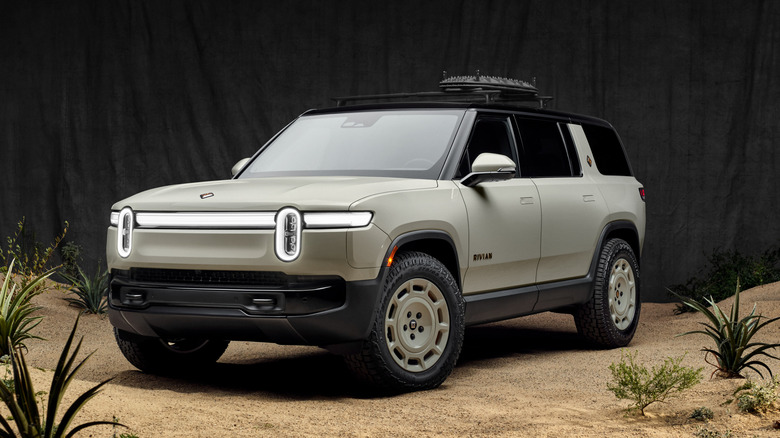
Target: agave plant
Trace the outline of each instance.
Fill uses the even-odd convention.
[[[5,417],[0,416],[0,437],[47,438],[67,438],[86,428],[103,424],[125,427],[115,421],[92,421],[76,426],[66,433],[76,415],[87,402],[100,392],[101,388],[112,379],[106,380],[96,385],[78,397],[68,408],[55,425],[56,418],[64,393],[78,371],[89,358],[91,353],[74,367],[74,362],[82,343],[82,339],[77,343],[72,353],[70,351],[78,324],[78,317],[57,363],[49,392],[49,397],[44,416],[42,416],[37,403],[36,396],[22,349],[16,348],[11,352],[15,391],[11,392],[5,385],[0,385],[0,397],[9,409],[11,418],[16,426],[16,432]]]
[[[758,367],[766,369],[772,377],[772,370],[762,361],[758,359],[762,356],[780,360],[779,358],[770,354],[769,350],[780,346],[778,343],[752,342],[752,338],[765,326],[780,319],[779,317],[769,319],[761,315],[756,315],[756,304],[750,314],[740,319],[739,314],[739,304],[740,284],[738,279],[730,315],[723,312],[711,297],[704,299],[711,309],[706,306],[692,299],[676,295],[686,305],[706,316],[709,322],[703,323],[704,329],[684,333],[678,336],[693,334],[703,334],[710,337],[715,341],[717,348],[705,348],[701,350],[716,357],[716,363],[709,363],[716,367],[715,371],[728,378],[743,378],[742,371],[747,368],[752,370],[764,378]]]
[[[30,333],[40,322],[42,316],[31,316],[39,307],[34,306],[30,300],[44,280],[54,273],[56,269],[49,270],[27,282],[17,292],[17,285],[11,280],[15,261],[11,261],[0,291],[0,355],[10,354],[13,349],[19,347],[24,347],[24,341],[30,339],[42,339]]]
[[[90,277],[78,266],[79,279],[66,273],[59,274],[76,288],[72,292],[77,296],[65,298],[69,303],[78,307],[83,308],[85,313],[103,314],[106,310],[107,304],[108,274],[106,270],[101,270],[98,263],[98,268],[94,276]]]

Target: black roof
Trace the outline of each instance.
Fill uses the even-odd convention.
[[[461,109],[466,110],[471,109],[487,111],[510,112],[516,114],[522,114],[552,118],[569,122],[584,123],[612,127],[607,121],[594,117],[573,113],[526,106],[510,105],[495,103],[487,104],[481,103],[425,101],[427,102],[392,102],[341,106],[316,109],[310,109],[301,115],[316,115],[363,111],[382,110],[427,109]]]

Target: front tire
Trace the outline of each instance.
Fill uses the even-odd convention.
[[[129,362],[137,368],[147,373],[164,375],[173,374],[185,374],[201,370],[206,367],[214,364],[226,350],[230,341],[216,340],[190,339],[166,340],[161,338],[140,336],[114,328],[115,337],[120,350]]]
[[[418,252],[405,252],[397,255],[384,283],[380,305],[376,312],[370,336],[364,343],[359,353],[346,357],[346,362],[359,377],[380,389],[391,392],[402,392],[431,389],[439,386],[452,372],[461,351],[465,327],[465,303],[453,276],[442,263],[427,254]]]
[[[599,257],[594,288],[591,300],[577,308],[574,315],[578,333],[598,347],[607,348],[625,347],[632,339],[638,325],[641,307],[639,282],[640,278],[639,264],[630,245],[622,239],[610,239],[603,247]]]

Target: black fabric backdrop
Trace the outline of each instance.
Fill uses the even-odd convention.
[[[85,267],[104,257],[105,233],[111,203],[136,192],[161,185],[228,177],[232,164],[256,150],[266,139],[305,109],[330,105],[329,97],[348,94],[433,90],[444,69],[453,74],[481,73],[537,80],[542,93],[555,95],[551,107],[606,118],[620,131],[636,174],[648,191],[648,227],[643,262],[644,300],[665,300],[663,286],[689,278],[714,248],[733,248],[752,254],[780,243],[778,182],[780,126],[780,1],[458,1],[436,2],[402,1],[103,1],[60,2],[7,1],[0,3],[0,236],[11,235],[18,220],[25,215],[41,241],[52,238],[67,219],[72,225],[67,237],[85,247]]]

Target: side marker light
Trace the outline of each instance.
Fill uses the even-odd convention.
[[[399,247],[395,246],[392,251],[387,260],[387,264],[385,265],[389,268],[392,265],[394,257],[395,254]]]

